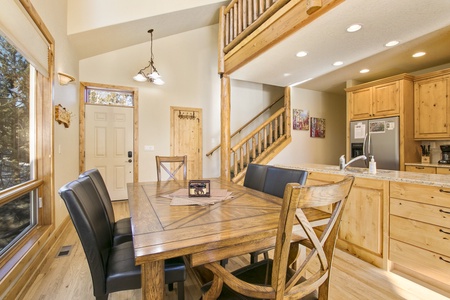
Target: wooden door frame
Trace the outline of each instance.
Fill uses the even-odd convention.
[[[193,111],[198,113],[201,117],[200,130],[199,155],[199,162],[198,162],[200,170],[199,171],[203,177],[203,134],[202,136],[203,130],[203,112],[202,108],[186,107],[174,106],[170,106],[170,122],[171,126],[170,131],[170,151],[171,155],[174,155],[174,130],[173,126],[174,122],[173,117],[173,112],[176,110],[180,110]]]
[[[79,142],[80,146],[79,149],[79,172],[80,174],[85,171],[85,149],[86,145],[85,138],[85,100],[86,88],[96,88],[112,90],[124,91],[133,92],[133,150],[134,155],[133,160],[133,182],[139,182],[139,148],[138,123],[139,125],[138,110],[139,106],[138,89],[136,88],[121,86],[104,84],[85,82],[80,82],[79,95]]]

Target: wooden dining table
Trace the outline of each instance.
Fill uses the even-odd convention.
[[[282,199],[277,197],[236,184],[229,181],[218,179],[210,179],[210,189],[226,190],[231,193],[231,198],[208,205],[171,205],[172,199],[166,196],[188,187],[188,181],[169,181],[128,183],[128,196],[134,244],[136,265],[141,265],[142,271],[142,299],[162,300],[164,296],[164,260],[172,257],[185,256],[190,266],[195,267],[208,263],[237,256],[273,246],[278,225]],[[323,219],[311,212],[311,218]]]

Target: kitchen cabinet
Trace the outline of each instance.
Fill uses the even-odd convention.
[[[413,166],[407,165],[409,166],[405,166],[405,171],[420,173],[435,174],[436,174],[436,167],[422,166]]]
[[[450,174],[450,166],[446,167],[423,166],[417,165],[406,165],[405,167],[405,171],[420,173],[433,174],[439,174],[446,175]]]
[[[380,180],[361,178],[356,177],[351,191],[342,217],[337,245],[338,248],[354,255],[378,267],[385,269],[387,268],[387,216],[389,182],[384,180]],[[308,176],[307,185],[316,184],[323,184],[342,180],[342,175],[319,173],[310,173]]]
[[[450,69],[447,71],[439,71],[416,77],[414,85],[414,109],[415,113],[414,128],[414,137],[417,139],[448,139],[450,136],[450,101],[449,97],[450,85]]]
[[[370,82],[350,87],[345,89],[347,93],[347,138],[346,157],[352,157],[350,142],[351,135],[350,122],[360,120],[367,120],[379,118],[399,116],[399,121],[398,129],[399,131],[399,169],[404,171],[404,162],[419,161],[420,159],[419,153],[416,150],[420,142],[414,139],[414,89],[413,76],[406,74],[401,74]]]
[[[403,91],[405,87],[404,80],[412,80],[408,79],[398,79],[398,77],[390,78],[346,89],[348,102],[348,109],[350,121],[393,116],[399,116],[401,112],[401,108],[403,104]]]
[[[450,286],[448,279],[450,272],[450,189],[432,186],[397,182],[390,182],[390,226],[389,233],[390,239],[389,256],[392,270],[397,271],[437,287],[448,290]]]
[[[442,167],[436,168],[436,172],[437,174],[450,175],[450,166],[447,168]]]

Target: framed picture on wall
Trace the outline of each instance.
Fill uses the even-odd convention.
[[[325,119],[323,118],[319,118],[311,117],[310,124],[311,122],[310,131],[310,137],[325,138],[325,128],[326,130],[325,123]]]
[[[307,110],[297,109],[293,109],[293,130],[309,130],[309,111]]]

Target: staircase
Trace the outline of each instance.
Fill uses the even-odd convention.
[[[271,160],[291,142],[290,125],[290,96],[285,94],[260,112],[230,136],[234,137],[251,125],[254,127],[256,120],[260,120],[260,116],[269,111],[276,105],[282,100],[284,100],[284,105],[271,115],[251,132],[230,148],[230,177],[233,182],[242,184],[244,179],[248,163],[267,164]],[[205,156],[210,156],[222,146],[218,145]]]
[[[266,164],[274,157],[285,147],[290,143],[291,139],[290,134],[288,135],[289,130],[286,129],[286,109],[284,106],[271,116],[257,128],[231,148],[231,160],[232,164],[231,169],[231,180],[236,183],[242,183],[245,176],[247,165],[250,163]]]

